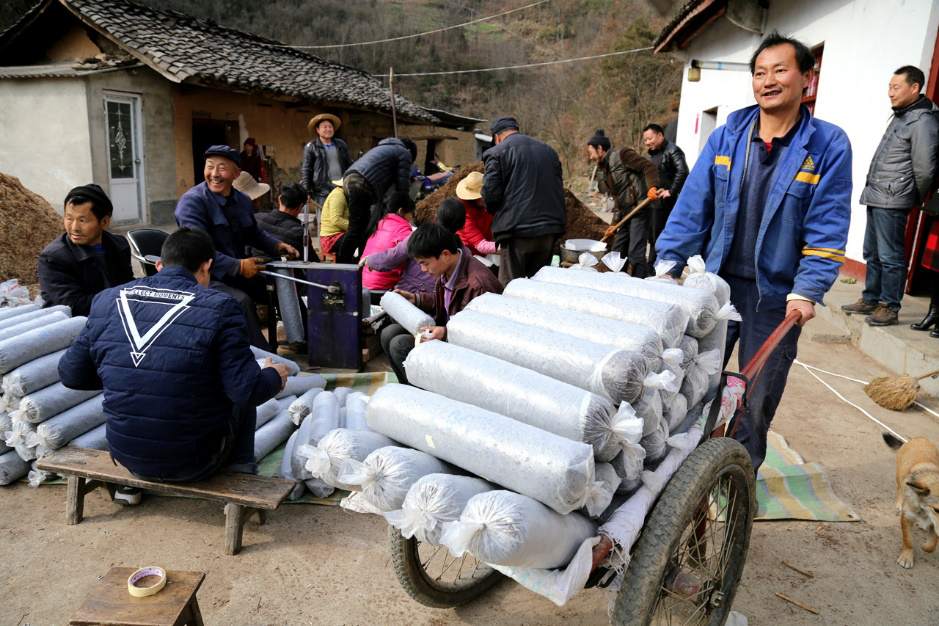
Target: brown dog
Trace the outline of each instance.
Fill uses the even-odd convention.
[[[900,516],[902,539],[902,547],[897,563],[904,568],[911,568],[914,562],[913,549],[910,534],[910,524],[915,523],[921,528],[930,532],[931,536],[922,547],[925,552],[932,553],[939,542],[939,449],[930,441],[921,437],[914,438],[905,443],[891,434],[883,433],[883,437],[888,446],[897,450],[896,475],[897,488],[896,501],[897,510]]]

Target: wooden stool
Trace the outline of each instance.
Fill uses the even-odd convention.
[[[204,626],[196,595],[205,577],[205,572],[167,571],[167,584],[161,591],[151,596],[140,598],[131,596],[127,589],[127,579],[137,570],[129,567],[112,567],[108,573],[94,586],[82,605],[69,621],[69,626],[90,626],[94,625],[123,626]]]

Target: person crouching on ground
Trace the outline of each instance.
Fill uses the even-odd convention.
[[[209,288],[215,252],[211,239],[204,232],[183,227],[169,236],[163,245],[156,275],[103,291],[94,299],[86,327],[58,363],[61,382],[70,389],[103,390],[108,445],[112,458],[140,478],[163,482],[190,482],[204,479],[224,468],[245,473],[256,473],[254,454],[255,408],[281,391],[289,373],[285,366],[268,361],[260,368],[251,350],[245,318],[237,302],[224,292]],[[125,503],[139,503],[139,491],[124,488]]]
[[[133,280],[130,249],[124,237],[107,232],[114,207],[102,188],[94,183],[74,188],[67,194],[64,203],[64,220],[65,233],[46,246],[40,254],[38,262],[38,275],[44,306],[68,305],[73,316],[87,316],[94,296],[102,290]]]
[[[424,271],[436,277],[434,292],[416,294],[401,290],[397,292],[418,307],[433,315],[436,325],[424,331],[421,341],[446,340],[446,325],[450,317],[460,312],[476,297],[484,293],[502,293],[502,285],[487,267],[471,256],[455,234],[438,223],[421,225],[410,237],[408,243],[408,254],[416,260]],[[401,383],[408,384],[403,364],[405,359],[414,345],[414,338],[406,334],[394,337],[389,343],[388,356],[393,370]]]

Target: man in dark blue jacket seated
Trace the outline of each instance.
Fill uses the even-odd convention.
[[[211,275],[211,287],[227,293],[237,300],[246,317],[251,344],[266,350],[270,345],[261,333],[261,326],[255,307],[255,302],[263,302],[265,298],[265,281],[257,274],[264,266],[248,252],[249,245],[276,258],[282,254],[295,259],[300,255],[294,247],[275,238],[258,227],[250,198],[232,187],[240,172],[238,151],[226,145],[213,145],[205,153],[204,181],[187,191],[180,199],[175,209],[175,215],[178,226],[202,230],[211,237],[216,250]]]
[[[361,254],[367,239],[366,234],[372,206],[381,203],[390,191],[409,193],[411,171],[411,167],[417,155],[417,147],[411,139],[387,138],[380,141],[377,146],[367,152],[350,166],[343,177],[343,187],[348,198],[349,216],[349,226],[336,251],[337,263],[354,263],[356,249]]]
[[[65,233],[47,245],[40,255],[38,263],[38,274],[44,306],[69,305],[74,316],[87,316],[93,297],[104,289],[134,280],[129,245],[123,237],[107,232],[113,212],[113,204],[99,185],[89,184],[71,189],[64,200],[64,223]]]
[[[215,250],[210,239],[201,231],[183,228],[169,236],[163,246],[159,274],[101,292],[93,302],[86,327],[58,363],[61,382],[72,389],[103,389],[108,442],[112,458],[141,478],[165,482],[186,482],[202,480],[223,468],[250,473],[256,471],[254,455],[255,407],[279,393],[289,372],[285,366],[266,362],[262,369],[250,350],[245,319],[236,301],[223,292],[208,288]]]

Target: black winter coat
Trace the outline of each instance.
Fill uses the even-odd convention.
[[[283,212],[276,208],[269,212],[255,214],[260,228],[278,240],[288,243],[302,254],[303,246],[303,223],[298,218]],[[308,258],[312,261],[319,261],[313,246],[311,238]]]
[[[661,149],[650,152],[650,157],[658,168],[659,184],[662,189],[668,189],[671,195],[670,203],[674,204],[688,176],[689,171],[683,151],[676,145],[671,143],[666,140]]]
[[[95,299],[85,328],[61,359],[58,368],[62,384],[73,389],[103,389],[109,449],[114,459],[136,475],[178,481],[198,476],[217,463],[225,439],[233,436],[236,411],[253,413],[253,408],[274,396],[281,388],[280,377],[273,368],[260,368],[251,352],[244,314],[236,301],[224,292],[199,286],[193,275],[181,267],[172,267],[120,288],[108,289]]]
[[[102,240],[105,252],[103,259],[86,248],[75,244],[64,234],[46,246],[39,256],[38,271],[41,293],[45,306],[68,305],[73,316],[88,316],[94,296],[108,287],[116,286],[133,280],[130,249],[124,237],[104,232]]]
[[[410,152],[401,140],[394,138],[386,138],[353,163],[345,173],[357,172],[367,180],[378,199],[384,198],[389,190],[393,187],[398,191],[405,193],[409,191],[412,160]]]
[[[301,169],[301,183],[310,197],[323,199],[334,187],[329,178],[328,171],[328,161],[325,147],[317,137],[305,145]],[[352,163],[349,153],[347,144],[341,139],[334,137],[332,141],[338,151],[339,160],[343,175]]]
[[[482,155],[485,166],[483,194],[487,210],[494,215],[492,230],[497,243],[514,237],[537,237],[547,235],[560,235],[566,228],[562,169],[557,153],[548,145],[520,133],[514,133]]]

